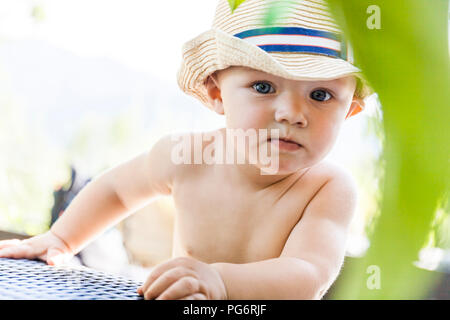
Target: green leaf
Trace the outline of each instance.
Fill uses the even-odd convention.
[[[246,1],[244,0],[228,0],[232,13],[235,12],[233,11],[239,7],[239,5],[240,5],[244,2]]]
[[[267,11],[263,19],[263,21],[264,25],[268,26],[275,25],[279,20],[283,18],[284,13],[287,12],[287,11],[291,4],[292,4],[296,1],[294,0],[281,0],[277,1],[272,1],[269,6]]]
[[[450,157],[450,137],[448,127],[450,120],[450,109],[448,105],[450,98],[450,72],[448,40],[448,0],[424,0],[402,1],[364,0],[328,0],[337,20],[352,43],[355,59],[378,94],[382,106],[385,143],[383,154],[385,165],[381,210],[371,241],[371,246],[366,254],[341,281],[334,298],[342,299],[422,299],[437,279],[436,274],[419,269],[413,263],[418,260],[418,253],[427,240],[440,200],[448,192],[450,177],[448,161]],[[378,266],[381,273],[381,289],[369,289],[367,283],[368,276],[367,268],[372,265]],[[372,13],[367,12],[370,5],[378,5],[380,14],[380,28],[369,28],[367,23]]]

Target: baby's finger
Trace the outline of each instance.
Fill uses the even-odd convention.
[[[184,277],[173,284],[165,291],[161,295],[156,298],[156,300],[173,300],[180,299],[187,296],[197,293],[200,289],[199,280],[195,278],[191,277]]]
[[[21,244],[22,245],[13,246],[5,248],[0,250],[0,257],[7,258],[17,258],[15,259],[24,258],[33,258],[35,257],[32,252],[31,248],[27,245]]]
[[[175,267],[165,272],[149,286],[142,289],[143,290],[145,299],[152,299],[158,297],[162,293],[174,283],[180,279],[187,276],[195,277],[195,273],[191,270],[186,268],[180,267]]]
[[[138,288],[138,294],[141,290],[144,294],[147,290],[155,280],[159,278],[164,272],[173,268],[181,266],[189,266],[190,262],[190,259],[183,257],[179,257],[175,258],[160,264],[153,268],[153,269],[149,276],[141,287]]]
[[[182,298],[180,299],[178,300],[207,300],[206,296],[202,293],[196,293]]]
[[[174,266],[166,262],[159,265],[155,267],[147,278],[142,286],[138,288],[138,293],[140,292],[145,293],[155,280],[159,278],[162,274]]]
[[[0,241],[0,249],[2,249],[8,247],[17,245],[21,243],[21,240],[17,239],[7,239],[9,240],[4,240]]]

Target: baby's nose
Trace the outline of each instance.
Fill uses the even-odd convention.
[[[275,113],[275,120],[280,123],[286,120],[289,124],[301,127],[306,127],[308,123],[307,124],[306,108],[304,105],[296,95],[289,95],[291,96],[282,100],[277,107]]]

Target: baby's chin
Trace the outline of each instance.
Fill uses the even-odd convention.
[[[260,170],[262,175],[287,175],[295,173],[299,171],[308,167],[304,164],[297,162],[294,163],[285,161],[281,161],[277,164],[278,163],[271,163],[267,165],[265,165],[257,164],[257,166]]]

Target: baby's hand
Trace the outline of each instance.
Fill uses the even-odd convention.
[[[145,299],[168,300],[203,300],[208,299],[213,300],[226,299],[227,294],[224,283],[218,271],[208,264],[189,257],[178,257],[163,263],[155,267],[146,281],[143,286],[139,287],[137,291],[139,295],[143,295]]]
[[[50,231],[24,240],[13,239],[0,241],[0,258],[20,258],[33,259],[37,258],[46,262],[50,265],[56,265],[61,264],[69,260],[73,255],[70,250],[62,240]]]

